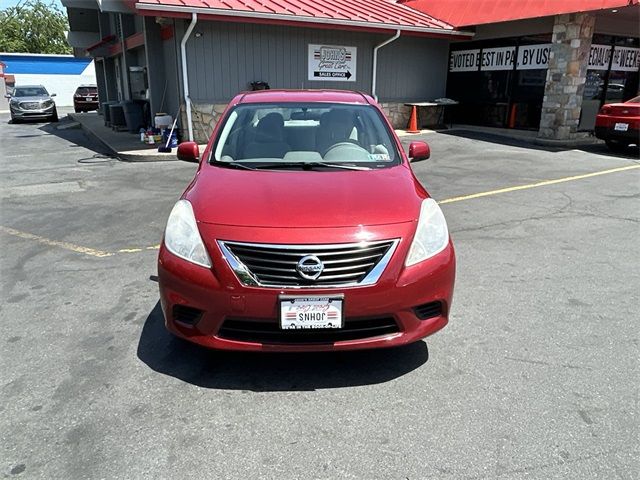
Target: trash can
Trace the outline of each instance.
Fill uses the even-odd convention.
[[[114,105],[118,103],[117,101],[108,101],[106,102],[102,102],[101,104],[102,106],[102,110],[104,121],[105,126],[110,126],[110,108],[109,110],[110,105]]]
[[[123,104],[121,103],[115,103],[108,106],[109,110],[110,124],[113,127],[126,126],[126,120],[124,115]]]
[[[127,101],[122,103],[123,110],[126,124],[128,131],[132,133],[137,133],[141,127],[144,128],[145,126],[143,111],[142,106],[140,103],[133,101]]]

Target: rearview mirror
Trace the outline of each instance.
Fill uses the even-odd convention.
[[[410,143],[409,148],[409,158],[411,162],[414,162],[429,159],[430,157],[430,148],[426,142],[419,141],[415,141]]]
[[[178,159],[181,160],[194,163],[199,163],[199,145],[195,142],[184,142],[178,145],[177,156]]]

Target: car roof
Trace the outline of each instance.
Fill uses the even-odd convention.
[[[95,84],[82,84],[77,87],[78,88],[97,88],[97,85]]]
[[[39,84],[40,85],[31,84],[29,85],[15,85],[14,88],[45,88],[43,85]]]
[[[341,90],[296,90],[278,89],[276,90],[265,90],[246,92],[242,93],[237,103],[327,103],[369,104],[374,100],[362,93],[353,91]]]

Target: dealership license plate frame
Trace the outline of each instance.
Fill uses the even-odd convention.
[[[319,330],[338,330],[344,327],[344,294],[332,294],[330,295],[280,295],[278,300],[279,302],[279,325],[281,330],[285,331],[289,330],[294,331],[307,331],[311,332]],[[323,322],[310,322],[306,324],[302,323],[297,326],[292,326],[293,322],[298,320],[287,318],[287,314],[306,313],[292,307],[301,307],[315,305],[322,307],[328,306],[327,313],[334,310],[338,309],[337,320],[335,326],[329,321],[333,318],[328,318]]]
[[[620,123],[615,123],[614,128],[615,131],[619,131],[624,132],[628,131],[629,125],[630,124],[626,123],[618,122]]]

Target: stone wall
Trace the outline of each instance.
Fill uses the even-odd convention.
[[[389,103],[381,102],[380,105],[387,118],[388,118],[394,129],[402,129],[406,128],[410,117],[411,111],[411,107],[405,105],[401,103]]]
[[[406,105],[402,103],[397,103],[383,102],[379,104],[392,125],[394,129],[406,129],[408,125],[411,113],[412,107]],[[434,126],[438,123],[440,115],[438,108],[426,108],[418,107],[418,114],[419,128]]]
[[[595,21],[595,16],[585,13],[556,15],[553,30],[552,43],[543,101],[540,125],[538,136],[542,138],[557,140],[571,140],[587,135],[577,131],[581,112],[583,91],[585,82],[589,54]]]
[[[212,132],[215,126],[220,119],[228,104],[201,104],[199,103],[192,106],[192,116],[194,140],[199,143],[207,143]],[[412,108],[401,103],[381,103],[381,107],[395,129],[406,129],[408,124]],[[438,113],[437,109],[429,108],[430,109],[419,108],[419,118],[421,126],[435,125],[438,120]],[[182,108],[181,119],[181,123],[184,127],[182,130],[182,138],[186,140],[188,136],[185,108]]]
[[[199,104],[194,103],[192,106],[192,119],[194,140],[200,144],[207,143],[215,126],[220,119],[228,104]],[[187,121],[185,109],[183,107],[181,117],[181,124],[183,125],[182,134],[183,139],[188,139]]]

